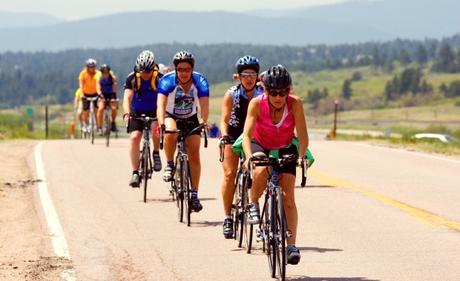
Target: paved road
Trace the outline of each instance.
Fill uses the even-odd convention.
[[[364,281],[369,280],[460,280],[460,161],[449,161],[416,154],[352,143],[315,140],[311,146],[318,160],[311,170],[307,188],[298,187],[296,193],[299,215],[299,230],[298,245],[302,251],[302,262],[297,266],[287,266],[290,280]],[[222,212],[220,194],[221,167],[218,162],[217,143],[212,141],[209,148],[202,153],[204,168],[200,195],[203,199],[204,211],[192,215],[193,226],[189,228],[177,222],[176,207],[170,200],[166,184],[161,181],[160,174],[155,174],[151,185],[147,204],[143,203],[141,190],[129,188],[130,168],[128,164],[127,140],[115,140],[110,148],[106,148],[100,139],[94,146],[85,141],[49,141],[43,145],[43,156],[48,185],[70,248],[70,255],[75,266],[77,280],[270,280],[265,256],[257,249],[250,255],[237,248],[233,240],[224,240],[221,231]]]

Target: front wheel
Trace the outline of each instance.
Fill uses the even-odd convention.
[[[277,198],[277,204],[276,225],[277,231],[275,235],[276,239],[277,256],[278,274],[280,280],[285,280],[286,272],[286,263],[287,265],[286,256],[286,236],[287,230],[286,221],[283,202],[283,198],[280,189]]]
[[[187,226],[190,226],[191,222],[191,199],[190,178],[188,161],[187,160],[183,160],[183,166],[181,178],[182,178],[182,186],[184,194],[185,207],[185,211],[187,223]]]
[[[144,144],[144,146],[142,154],[142,170],[143,190],[143,200],[145,204],[147,201],[147,187],[149,176],[150,169],[149,164],[149,157],[150,153],[149,149],[148,144]]]
[[[105,133],[106,141],[106,146],[109,147],[110,138],[111,128],[111,122],[108,110],[106,108],[104,116],[105,130],[104,135]]]

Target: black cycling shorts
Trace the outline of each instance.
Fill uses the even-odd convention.
[[[97,97],[97,93],[95,94],[83,94],[82,99],[83,106],[83,110],[86,111],[90,109],[90,103],[86,98],[86,97],[90,98],[95,97]],[[98,100],[95,100],[94,102],[93,100],[94,108],[98,108]]]
[[[292,162],[286,164],[281,167],[278,172],[281,174],[282,173],[288,173],[293,175],[296,176],[296,165],[297,165],[296,161],[292,161]],[[294,154],[298,156],[298,154],[297,149],[295,145],[290,145],[290,147],[287,147],[279,149],[279,155],[280,159],[283,155],[289,155]],[[266,155],[268,156],[270,150],[268,150],[256,143],[252,143],[251,145],[252,151],[253,153],[258,152],[262,152]]]
[[[130,118],[128,122],[127,131],[127,133],[132,133],[130,132],[138,131],[142,132],[144,128],[144,124],[141,120]],[[156,118],[156,111],[152,111],[154,112],[142,113],[149,117]],[[141,113],[133,113],[132,112],[131,117],[136,117],[141,116]]]
[[[175,120],[176,121],[177,129],[183,132],[187,132],[187,133],[200,125],[197,114],[187,118],[179,118],[171,114],[167,113],[166,114],[166,118],[171,118]],[[197,130],[190,135],[201,135],[201,130]]]
[[[102,95],[106,100],[117,99],[117,94],[114,92],[110,93],[102,93]]]

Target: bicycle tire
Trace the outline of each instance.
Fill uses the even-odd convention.
[[[234,240],[238,240],[238,236],[239,216],[239,188],[241,176],[241,170],[238,170],[237,175],[235,179],[235,182],[234,187],[235,187],[232,205],[233,228],[233,238]]]
[[[286,239],[287,227],[282,194],[279,188],[277,196],[277,219],[279,240],[276,240],[277,244],[278,256],[277,255],[278,263],[278,272],[280,280],[284,281],[286,276],[286,267],[287,263],[286,258]]]
[[[95,118],[94,113],[92,110],[90,113],[90,134],[91,144],[94,144],[95,134]]]
[[[191,192],[190,185],[191,181],[190,180],[189,165],[188,160],[184,160],[182,174],[183,183],[184,191],[185,209],[187,226],[189,227],[191,224],[191,198],[190,194]]]
[[[150,153],[149,148],[149,144],[146,142],[144,142],[144,146],[142,154],[143,170],[143,175],[142,173],[143,179],[143,198],[145,204],[147,201],[147,190],[149,175],[149,155]]]
[[[276,229],[276,219],[275,210],[276,210],[274,197],[273,195],[269,197],[269,206],[268,210],[269,216],[269,221],[270,219],[268,226],[269,226],[268,233],[268,249],[267,253],[269,261],[269,265],[272,279],[276,277],[276,264],[277,254],[276,239],[275,234],[277,230]]]
[[[238,237],[238,248],[242,248],[243,239],[244,231],[244,218],[245,214],[244,210],[246,205],[245,206],[246,195],[245,197],[244,186],[244,175],[242,172],[241,176],[242,178],[238,185],[238,193],[239,203],[237,207],[238,213],[238,232],[236,233]]]
[[[109,114],[109,112],[106,107],[106,109],[104,111],[104,116],[105,128],[106,146],[109,147],[110,140],[111,128],[111,122]]]
[[[244,187],[243,191],[245,195],[244,197],[243,204],[243,222],[245,241],[248,255],[250,253],[251,253],[253,234],[253,225],[249,224],[247,220],[247,216],[249,201],[249,194],[248,190],[249,178],[249,174],[246,173],[242,176],[244,176]]]
[[[176,188],[177,200],[178,214],[179,222],[183,223],[184,207],[184,194],[183,190],[181,174],[182,174],[182,161],[183,160],[179,159],[176,162],[175,177],[174,177],[176,181]]]

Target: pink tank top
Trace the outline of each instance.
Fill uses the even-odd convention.
[[[264,94],[258,97],[261,100],[260,105],[260,112],[256,122],[253,135],[256,142],[264,148],[270,150],[283,148],[290,144],[294,137],[295,123],[294,117],[292,111],[292,98],[289,94],[287,101],[287,106],[285,106],[283,116],[278,124],[273,123],[270,113],[270,107],[268,97]]]

